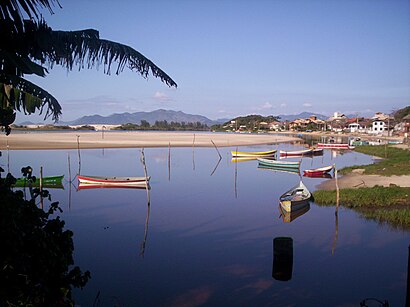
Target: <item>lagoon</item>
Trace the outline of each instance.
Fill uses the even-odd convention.
[[[279,196],[299,182],[300,177],[294,174],[258,169],[256,161],[233,163],[229,152],[235,148],[219,148],[221,160],[215,148],[148,148],[144,150],[148,174],[151,178],[149,197],[144,189],[100,189],[78,190],[75,175],[79,169],[82,175],[139,176],[144,174],[140,149],[89,149],[80,151],[81,166],[77,150],[3,151],[2,167],[17,176],[21,167],[31,165],[37,177],[42,165],[44,176],[65,174],[64,189],[50,189],[53,201],[59,201],[63,212],[61,216],[66,222],[66,227],[74,232],[75,264],[91,272],[91,279],[83,290],[75,291],[76,304],[91,307],[95,302],[102,306],[179,306],[185,303],[191,306],[277,306],[289,305],[310,306],[358,306],[366,297],[389,301],[390,306],[405,306],[406,292],[409,232],[361,218],[356,212],[341,207],[337,218],[333,207],[319,207],[312,201],[308,211],[289,223],[285,222],[279,208]],[[314,168],[335,163],[338,168],[350,165],[372,163],[372,157],[350,151],[342,152],[325,150],[324,155],[311,158],[303,158],[301,169]],[[273,240],[279,237],[292,238],[293,246],[292,268],[289,281],[276,280],[273,275]],[[271,149],[295,150],[304,148],[299,144],[243,146],[241,151],[263,151]],[[312,192],[323,179],[302,177],[303,182]]]

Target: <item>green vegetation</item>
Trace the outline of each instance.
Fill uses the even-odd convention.
[[[383,159],[374,164],[363,166],[352,166],[341,169],[340,172],[342,174],[346,174],[351,172],[355,169],[365,169],[364,174],[376,174],[385,176],[400,175],[410,175],[410,150],[406,150],[389,146],[373,146],[367,145],[365,146],[359,146],[355,148],[355,151],[369,155],[371,155],[383,158]]]
[[[36,189],[30,189],[31,200],[26,200],[21,190],[12,191],[10,185],[16,181],[9,173],[6,178],[0,178],[0,240],[2,244],[2,250],[0,257],[0,306],[75,306],[72,297],[72,288],[83,288],[90,277],[89,271],[82,273],[79,267],[73,267],[73,233],[69,230],[64,229],[65,223],[59,217],[51,218],[54,213],[61,210],[58,206],[58,202],[51,203],[49,210],[45,212],[36,205],[36,197],[40,196],[51,199],[48,191]],[[28,179],[31,172],[31,167],[22,168],[23,173]]]
[[[250,115],[247,116],[237,117],[227,122],[222,125],[214,125],[211,127],[212,131],[217,131],[236,130],[252,131],[255,132],[261,130],[269,130],[269,127],[265,124],[260,123],[269,123],[274,122],[279,120],[279,117],[273,116]]]
[[[403,229],[410,229],[410,188],[394,186],[386,187],[377,186],[370,188],[348,189],[341,189],[339,201],[340,205],[358,211],[363,217],[376,220],[382,223],[387,223],[393,226]],[[328,191],[318,190],[313,193],[316,204],[323,206],[332,206],[336,205],[336,190]]]
[[[393,113],[395,121],[400,122],[403,118],[409,114],[410,114],[410,106],[408,106],[404,108],[398,110]]]
[[[140,125],[134,124],[132,123],[124,124],[112,130],[125,130],[129,131],[136,130],[149,130],[172,131],[209,131],[209,127],[205,124],[199,122],[193,123],[189,123],[181,122],[183,123],[176,122],[172,122],[168,123],[166,120],[162,121],[156,121],[152,126],[146,121],[142,120]]]

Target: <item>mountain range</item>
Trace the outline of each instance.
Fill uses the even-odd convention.
[[[200,122],[201,124],[205,124],[209,127],[216,124],[222,124],[231,120],[227,118],[224,119],[212,120],[204,116],[200,115],[187,114],[181,111],[159,109],[151,112],[117,113],[108,116],[94,115],[84,116],[72,121],[61,121],[56,124],[59,125],[88,125],[95,124],[118,125],[130,123],[140,124],[142,119],[148,122],[152,125],[157,121],[177,122],[193,123]],[[303,112],[295,115],[278,115],[281,121],[289,120],[290,121],[300,118],[307,118],[314,115],[321,119],[326,119],[329,117],[319,114],[307,112]],[[20,125],[29,125],[34,123],[28,122],[24,122]]]

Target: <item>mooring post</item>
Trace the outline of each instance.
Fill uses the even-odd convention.
[[[44,206],[43,205],[43,200],[42,189],[43,183],[42,185],[43,181],[43,168],[41,165],[40,170],[40,179],[39,183],[40,195],[40,205],[42,210]]]

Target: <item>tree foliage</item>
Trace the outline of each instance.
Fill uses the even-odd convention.
[[[29,114],[37,112],[42,115],[45,109],[45,119],[51,116],[53,120],[57,121],[62,113],[62,109],[57,99],[45,90],[26,80],[24,76],[33,74],[44,78],[50,69],[57,65],[64,66],[69,72],[76,67],[80,70],[86,68],[97,68],[102,65],[106,74],[110,74],[112,65],[117,62],[115,73],[118,74],[127,68],[140,74],[143,78],[147,78],[151,74],[169,86],[176,87],[177,85],[169,76],[151,61],[133,48],[125,45],[100,38],[98,30],[90,29],[75,31],[53,31],[40,16],[40,8],[46,8],[52,13],[52,6],[60,2],[49,0],[1,0],[0,5],[0,124],[6,129],[6,134],[10,132],[10,125],[15,119],[15,111],[19,111]],[[23,15],[29,18],[24,20]]]
[[[0,178],[0,241],[2,245],[2,251],[0,255],[0,306],[73,306],[74,302],[72,298],[72,288],[83,288],[90,277],[89,271],[82,273],[79,267],[73,267],[73,232],[64,229],[65,223],[58,216],[52,219],[52,215],[58,210],[62,211],[58,206],[58,202],[53,202],[47,212],[37,207],[35,202],[36,196],[51,196],[45,191],[34,190],[30,200],[25,200],[22,190],[14,191],[9,187],[16,181],[9,173],[6,178]],[[31,173],[31,167],[22,168],[26,176]]]

